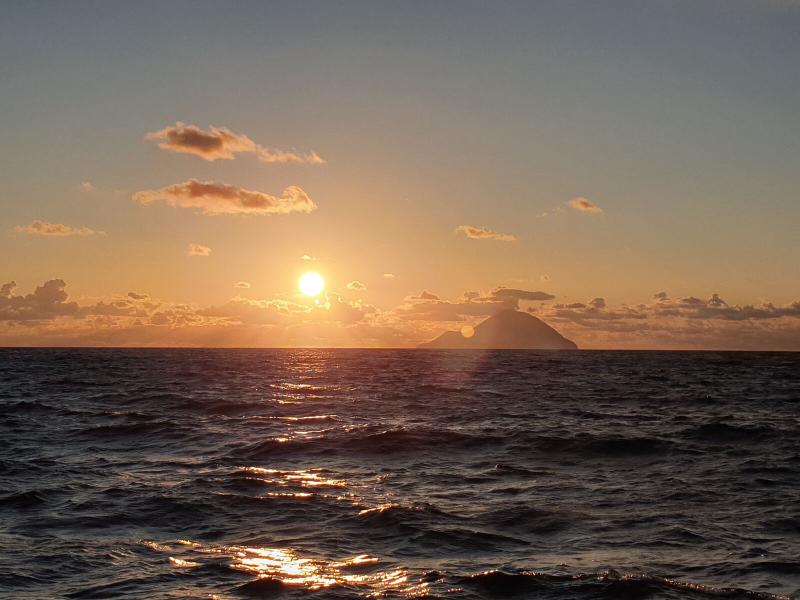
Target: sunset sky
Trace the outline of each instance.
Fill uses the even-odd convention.
[[[0,23],[0,286],[0,345],[412,346],[508,307],[530,311],[585,348],[800,349],[800,3],[790,0],[558,2],[24,2],[6,4]],[[310,270],[325,278],[325,291],[316,298],[299,294],[298,279]]]

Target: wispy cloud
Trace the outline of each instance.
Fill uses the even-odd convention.
[[[210,247],[200,244],[194,243],[190,243],[187,247],[187,252],[186,250],[188,256],[201,256],[205,257],[210,255],[212,253],[212,249]]]
[[[14,227],[14,232],[37,235],[65,237],[72,236],[82,236],[105,235],[104,232],[94,230],[87,227],[74,227],[58,223],[51,223],[34,219],[29,225],[23,226],[18,225]]]
[[[358,291],[363,291],[367,289],[367,286],[363,283],[357,280],[355,280],[350,282],[346,284],[347,289]]]
[[[505,234],[483,227],[477,227],[469,225],[461,225],[456,228],[457,233],[458,232],[464,233],[468,238],[481,240],[490,239],[501,241],[516,241],[517,238],[511,234]]]
[[[235,282],[234,287],[242,289],[250,289],[252,285],[248,282],[242,281],[240,281],[236,283]]]
[[[232,160],[238,153],[253,153],[263,162],[272,163],[324,164],[327,162],[315,152],[298,152],[269,148],[256,143],[246,135],[235,133],[224,127],[212,126],[206,131],[194,125],[186,124],[179,121],[160,130],[146,134],[145,139],[149,141],[158,141],[160,148],[174,152],[191,154],[212,162],[219,159]]]
[[[94,190],[95,186],[92,182],[87,180],[80,183],[80,189],[85,192],[90,192]]]
[[[156,190],[137,191],[132,198],[144,206],[161,200],[170,206],[182,208],[198,208],[205,215],[236,214],[247,214],[262,215],[312,212],[318,207],[301,188],[296,186],[287,187],[279,197],[258,191],[249,190],[233,185],[192,179]]]
[[[596,214],[604,212],[601,208],[589,200],[583,197],[575,197],[568,203],[570,207],[581,212],[594,213]]]

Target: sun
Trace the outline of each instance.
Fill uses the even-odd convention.
[[[311,297],[319,296],[323,290],[325,285],[323,277],[319,274],[315,272],[308,272],[303,274],[299,280],[298,285],[300,291],[303,295]]]

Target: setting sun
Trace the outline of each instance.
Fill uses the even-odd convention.
[[[315,272],[306,272],[300,279],[298,283],[299,289],[304,296],[314,297],[320,295],[324,288],[324,280],[321,275]]]

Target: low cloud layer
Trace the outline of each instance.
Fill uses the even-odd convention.
[[[75,302],[68,298],[65,281],[55,278],[35,288],[30,294],[18,294],[14,281],[0,286],[0,345],[138,345],[271,346],[312,345],[401,347],[429,340],[447,330],[456,330],[465,324],[474,325],[503,309],[527,310],[585,348],[646,348],[800,350],[800,301],[787,304],[732,305],[718,295],[673,297],[661,291],[646,303],[634,305],[610,305],[601,295],[577,302],[551,302],[545,292],[500,288],[485,292],[467,292],[455,300],[443,299],[428,291],[407,298],[399,305],[387,311],[328,292],[318,302],[296,296],[255,299],[235,297],[219,305],[201,306],[156,301],[145,293],[133,292],[92,302]]]
[[[484,227],[477,227],[469,225],[461,225],[456,228],[456,232],[462,233],[467,237],[471,239],[482,240],[492,239],[493,240],[510,242],[518,239],[513,235],[500,233]]]
[[[258,191],[248,190],[235,185],[190,179],[184,182],[155,190],[146,190],[135,193],[133,199],[140,204],[147,205],[161,201],[172,207],[198,209],[205,215],[242,214],[263,215],[296,213],[309,213],[317,209],[316,205],[302,189],[296,186],[287,187],[279,197]]]
[[[604,212],[601,208],[589,200],[583,197],[576,197],[568,203],[570,207],[580,212],[593,213],[597,214]]]
[[[194,155],[209,161],[234,159],[237,153],[254,153],[262,162],[271,163],[325,164],[327,162],[314,152],[298,152],[269,148],[256,143],[246,135],[235,133],[224,127],[211,126],[207,131],[193,125],[179,122],[160,130],[146,134],[145,140],[159,142],[158,147],[169,151]]]
[[[47,236],[65,237],[74,236],[81,236],[104,235],[104,232],[97,231],[86,227],[74,227],[58,223],[51,223],[34,219],[29,225],[23,226],[18,225],[14,227],[14,231],[18,233]]]

